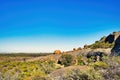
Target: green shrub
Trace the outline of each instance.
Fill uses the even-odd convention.
[[[85,71],[78,69],[75,69],[71,70],[66,72],[68,73],[64,73],[63,78],[62,76],[63,80],[103,80],[103,77],[100,75],[102,74],[100,74],[96,71],[94,69],[84,70]]]
[[[114,45],[114,43],[103,42],[97,41],[93,44],[88,46],[90,47],[89,48],[95,49],[98,48],[112,48]]]
[[[120,66],[120,57],[106,57],[104,60],[104,62],[108,64],[110,66],[108,68],[100,70],[102,74],[105,79],[106,80],[119,80],[120,79],[119,75],[120,77],[120,68],[119,70]],[[102,72],[103,71],[105,72]]]
[[[100,62],[96,62],[91,65],[96,69],[103,68],[108,68],[110,66],[104,62],[98,61]]]
[[[81,55],[77,57],[78,65],[85,65],[84,61],[83,60]]]
[[[87,58],[87,61],[88,65],[89,65],[95,62],[95,56],[91,56],[90,58]]]
[[[33,76],[35,77],[31,79],[34,80],[52,80],[52,78],[48,77],[44,77],[46,76],[42,77],[38,75],[39,76]]]
[[[73,55],[68,54],[64,54],[60,57],[61,65],[68,66],[75,64],[75,59]]]
[[[55,70],[54,65],[55,61],[51,60],[44,62],[39,61],[27,62],[13,62],[15,61],[9,62],[0,62],[0,80],[51,80],[47,78],[48,74],[52,71]]]
[[[45,74],[48,74],[55,69],[55,66],[54,61],[47,61],[45,62],[40,64],[40,68],[41,67],[43,72],[45,72]]]

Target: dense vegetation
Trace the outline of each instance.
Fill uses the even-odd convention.
[[[75,64],[75,57],[72,55],[68,54],[64,54],[60,57],[59,61],[61,65],[68,66]]]
[[[54,64],[55,62],[51,60],[43,62],[40,61],[28,62],[14,62],[16,61],[12,62],[14,61],[10,62],[0,62],[0,80],[43,80],[47,79],[48,80],[47,76],[48,77],[47,73],[48,74],[55,69],[55,64]]]
[[[14,57],[10,58],[7,56],[0,57],[1,58],[5,58],[3,62],[3,60],[0,60],[0,80],[54,80],[56,77],[55,78],[49,75],[53,72],[60,69],[61,71],[58,72],[58,73],[53,73],[52,75],[58,74],[60,72],[62,72],[64,68],[65,68],[66,70],[70,66],[74,68],[67,70],[64,72],[63,72],[61,76],[59,75],[63,80],[78,80],[76,79],[83,80],[116,80],[120,79],[120,69],[119,71],[120,65],[120,57],[109,57],[105,56],[103,57],[103,61],[96,61],[95,63],[92,57],[88,59],[89,58],[84,58],[86,57],[81,55],[75,56],[74,56],[70,54],[64,54],[60,57],[61,63],[62,65],[60,66],[64,65],[65,67],[63,68],[62,68],[57,64],[56,60],[48,58],[47,60],[43,61],[39,60],[35,61],[16,61],[18,60],[11,61],[5,60],[6,58],[10,59],[15,58],[20,58],[18,57]],[[73,63],[75,62],[76,59],[77,64]],[[83,66],[83,68],[80,68],[80,66]],[[75,67],[77,66],[78,68]],[[57,54],[56,56],[58,56]]]
[[[32,57],[45,56],[52,54],[53,53],[0,53],[0,56],[4,57],[2,56],[7,57],[5,56],[10,57]]]
[[[61,53],[61,51],[59,50],[57,50],[53,53],[55,54],[48,53],[44,54],[46,53],[30,53],[26,54],[24,53],[20,53],[14,54],[16,53],[10,54],[0,54],[0,80],[120,80],[120,56],[113,57],[109,57],[105,52],[98,51],[96,52],[92,51],[86,52],[87,51],[87,48],[91,48],[93,50],[99,48],[103,48],[103,49],[107,48],[111,48],[114,46],[115,42],[115,36],[118,36],[118,33],[115,32],[107,37],[103,37],[98,41],[97,41],[93,44],[89,45],[85,45],[83,49],[82,48],[79,48],[78,51],[82,51],[83,50],[83,52],[85,51],[86,53],[85,54],[79,53],[77,53],[77,49],[74,48],[72,52],[65,53]]]
[[[87,46],[89,48],[95,49],[100,48],[105,48],[103,49],[109,48],[113,48],[115,42],[109,43],[109,41],[106,41],[106,37],[104,35],[100,40],[95,42],[95,43],[92,44]]]
[[[93,69],[91,68],[92,69],[85,70],[75,69],[68,71],[65,73],[64,72],[63,80],[103,80],[103,78],[100,73],[99,73]]]
[[[114,43],[102,42],[97,41],[93,44],[88,46],[88,47],[93,49],[100,48],[106,48],[104,49],[108,48],[112,48],[114,45]]]

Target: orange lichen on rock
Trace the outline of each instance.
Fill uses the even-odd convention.
[[[84,49],[87,49],[88,47],[88,45],[86,43],[84,46]]]
[[[54,54],[61,54],[61,51],[60,50],[56,50],[55,49]]]
[[[73,48],[73,51],[77,51],[77,49],[75,48]]]

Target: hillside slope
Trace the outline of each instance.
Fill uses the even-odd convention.
[[[114,45],[117,38],[119,37],[120,33],[120,32],[114,32],[112,33],[107,36],[103,36],[100,40],[95,42],[95,43],[92,44],[87,46],[88,47],[93,49],[100,48],[113,48]]]

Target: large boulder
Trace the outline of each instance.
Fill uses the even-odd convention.
[[[85,44],[84,47],[84,49],[86,49],[90,46],[86,44]]]
[[[118,37],[119,37],[120,33],[120,32],[113,32],[113,33],[106,37],[105,42],[107,42],[111,43],[115,42]]]
[[[77,51],[77,49],[75,48],[73,48],[73,51]]]
[[[111,34],[108,36],[107,37],[105,40],[105,42],[113,43],[115,39],[115,36],[112,34]]]
[[[120,34],[119,37],[116,39],[115,44],[112,50],[111,51],[110,57],[111,56],[120,56]]]
[[[54,54],[61,54],[61,51],[60,50],[56,50],[55,49]]]
[[[89,52],[86,57],[89,58],[93,58],[94,63],[95,62],[98,61],[102,61],[103,59],[103,55],[107,55],[105,53],[101,52]]]

